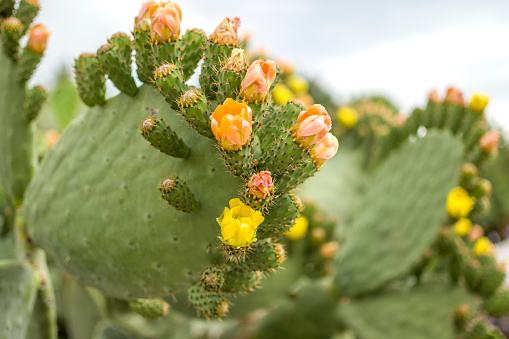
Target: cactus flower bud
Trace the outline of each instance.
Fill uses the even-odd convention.
[[[464,106],[464,100],[463,95],[458,89],[454,87],[451,87],[447,89],[446,98],[445,96],[444,102],[454,104],[460,106]]]
[[[237,199],[231,199],[229,203],[230,208],[225,207],[224,211],[219,218],[216,219],[221,228],[221,236],[219,237],[224,244],[237,248],[249,246],[252,242],[256,240],[256,231],[258,227],[264,220],[264,218],[260,212],[255,210],[243,203],[240,199],[236,198]]]
[[[493,244],[487,237],[482,237],[476,241],[473,248],[473,251],[476,256],[479,256],[484,255],[493,256],[495,251],[495,248]]]
[[[264,61],[256,59],[248,69],[244,78],[241,84],[240,96],[245,100],[249,102],[260,102],[266,99],[273,81],[274,81],[276,74],[276,63],[270,60]]]
[[[214,32],[210,35],[209,40],[220,45],[233,46],[238,46],[237,30],[240,25],[240,20],[237,16],[233,20],[227,17],[226,16],[217,28],[216,28]]]
[[[472,227],[472,222],[467,218],[461,217],[454,225],[454,232],[460,236],[466,236],[470,231]]]
[[[429,93],[428,98],[428,102],[437,104],[440,103],[440,97],[437,89],[434,89]]]
[[[135,27],[141,20],[146,19],[150,19],[150,13],[149,11],[151,6],[153,5],[157,5],[155,0],[148,0],[144,1],[137,16],[135,18]]]
[[[492,154],[497,150],[500,140],[500,136],[498,131],[496,130],[491,130],[484,134],[484,135],[479,142],[479,145],[483,152],[487,153],[488,154]]]
[[[293,125],[292,132],[296,142],[303,148],[310,148],[310,146],[319,142],[327,134],[331,127],[331,118],[323,106],[318,104],[315,104],[299,114],[296,125]]]
[[[449,193],[447,198],[446,207],[448,213],[451,217],[456,219],[460,218],[465,217],[471,212],[474,206],[474,202],[465,189],[461,187],[454,187]]]
[[[314,162],[316,167],[320,167],[327,160],[334,156],[337,153],[339,145],[338,139],[333,135],[331,133],[327,133],[325,137],[320,140],[311,150],[310,155]]]
[[[484,236],[484,229],[479,225],[474,225],[471,229],[469,233],[469,239],[473,242],[477,241],[479,239]]]
[[[470,110],[476,113],[481,114],[483,113],[485,108],[489,102],[489,96],[483,93],[475,92],[471,94],[471,97],[469,106]]]
[[[337,241],[333,241],[323,244],[320,248],[320,255],[325,259],[332,259],[339,248],[339,245]]]
[[[249,194],[254,197],[258,199],[266,199],[275,188],[273,184],[271,176],[271,172],[267,171],[261,171],[261,172],[252,176],[248,183]]]
[[[182,17],[180,6],[172,1],[168,1],[165,3],[162,2],[158,5],[152,5],[149,10],[151,22],[151,38],[157,42],[164,43],[178,40],[180,33],[180,25]]]
[[[48,39],[50,34],[46,27],[42,25],[37,25],[30,27],[28,31],[29,35],[29,39],[27,45],[27,49],[37,54],[41,54],[45,51]]]
[[[234,48],[231,55],[228,59],[226,59],[223,65],[224,70],[227,71],[240,72],[245,70],[248,68],[247,59],[244,53],[244,49]]]
[[[210,117],[211,121],[211,128],[214,135],[224,149],[228,151],[237,151],[241,150],[243,146],[247,144],[250,140],[252,129],[252,109],[245,103],[240,103],[228,97],[223,104],[218,106],[214,112]]]
[[[350,107],[340,107],[337,112],[337,118],[338,120],[345,128],[350,129],[356,125],[358,120],[358,114],[356,110]]]
[[[299,216],[296,220],[295,224],[287,231],[285,233],[286,238],[292,241],[296,241],[301,239],[306,235],[309,225],[309,221],[306,217],[302,216]]]

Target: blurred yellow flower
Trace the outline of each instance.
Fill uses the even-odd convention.
[[[279,105],[284,105],[288,103],[290,101],[294,99],[294,96],[291,90],[285,85],[281,83],[277,83],[274,87],[272,91],[272,97],[275,103]]]
[[[258,227],[264,220],[264,218],[260,212],[255,210],[243,203],[239,198],[229,200],[230,209],[226,207],[220,217],[216,219],[221,228],[221,233],[220,240],[225,244],[237,248],[249,246],[252,242],[256,240],[256,231]]]
[[[358,115],[357,111],[350,107],[344,106],[345,107],[340,107],[337,112],[337,118],[340,123],[345,127],[349,129],[353,127],[357,124],[358,119]]]
[[[470,110],[474,112],[479,114],[483,113],[485,108],[489,102],[489,96],[483,93],[475,92],[471,94],[471,97],[469,106]]]
[[[467,218],[462,217],[454,224],[454,231],[460,236],[466,236],[470,231],[472,227],[472,222]]]
[[[285,235],[290,241],[295,241],[299,240],[305,236],[307,232],[309,224],[309,222],[307,218],[303,216],[299,216],[296,220],[294,226],[290,228],[286,233],[285,231]]]
[[[458,218],[466,217],[472,210],[474,206],[474,202],[465,189],[461,187],[454,187],[449,193],[447,198],[446,207],[448,214],[453,218],[460,219]]]
[[[495,248],[493,244],[487,237],[482,237],[475,242],[474,246],[473,251],[476,256],[486,255],[490,255],[490,256],[494,254]]]
[[[294,75],[288,76],[287,83],[291,90],[297,93],[306,92],[308,91],[309,87],[309,85],[306,79],[300,76]]]

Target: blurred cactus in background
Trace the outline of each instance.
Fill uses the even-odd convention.
[[[49,34],[42,25],[31,25],[39,6],[36,0],[22,0],[16,9],[14,1],[0,0],[2,51],[0,55],[0,123],[6,133],[1,134],[0,197],[0,338],[15,338],[362,338],[504,338],[500,327],[509,309],[504,267],[494,259],[495,246],[485,232],[496,228],[503,237],[502,219],[507,216],[504,195],[504,139],[488,126],[483,113],[489,100],[485,94],[475,92],[467,104],[459,90],[451,87],[442,100],[437,91],[430,94],[427,106],[406,116],[399,114],[395,106],[383,97],[365,97],[339,107],[324,87],[299,75],[287,62],[275,62],[264,56],[251,56],[247,42],[238,38],[240,18],[225,18],[209,36],[202,29],[181,30],[182,8],[173,1],[143,1],[131,33],[115,33],[95,52],[82,53],[74,62],[75,87],[63,71],[49,95],[40,85],[29,89],[26,84],[42,57]],[[111,99],[106,96],[107,79],[122,92]],[[189,79],[199,71],[199,87],[189,85]],[[19,47],[19,40],[26,32],[29,36],[26,48]],[[132,77],[133,51],[138,79]]]

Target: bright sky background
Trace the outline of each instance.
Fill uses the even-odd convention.
[[[254,47],[263,46],[272,57],[292,60],[298,73],[320,79],[338,101],[363,94],[375,93],[387,95],[406,113],[414,107],[425,104],[428,91],[435,87],[443,92],[448,85],[455,85],[465,93],[467,99],[473,90],[489,93],[491,101],[487,109],[488,119],[503,125],[505,130],[509,132],[509,1],[430,0],[424,1],[393,0],[381,1],[269,0],[246,1],[220,0],[211,1],[180,0],[183,14],[182,29],[198,27],[210,34],[225,16],[240,16],[242,23],[239,34],[250,31]],[[52,33],[46,55],[35,76],[34,82],[51,85],[56,70],[63,64],[70,66],[80,53],[94,51],[103,44],[110,35],[119,31],[129,32],[133,27],[133,20],[143,0],[40,0],[42,9],[35,22],[45,24]]]

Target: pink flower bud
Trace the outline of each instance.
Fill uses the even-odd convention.
[[[214,112],[210,117],[211,121],[211,128],[214,135],[224,149],[228,151],[237,151],[241,150],[243,146],[249,142],[252,130],[252,109],[245,103],[240,103],[228,97],[223,104],[218,106]]]
[[[331,133],[327,133],[325,137],[320,140],[311,150],[310,155],[317,168],[320,167],[327,160],[334,156],[337,153],[339,145],[338,139],[333,135]]]
[[[172,1],[167,1],[166,3],[162,2],[152,5],[149,10],[151,22],[151,38],[157,42],[163,43],[178,40],[180,33],[180,25],[182,17],[180,6]]]
[[[35,53],[40,54],[44,53],[47,43],[50,34],[46,27],[42,25],[36,25],[29,28],[28,32],[29,38],[27,45],[27,49]]]
[[[147,0],[145,1],[144,1],[140,10],[138,14],[135,18],[135,27],[141,20],[146,19],[150,19],[150,15],[149,10],[152,5],[156,5],[156,1],[154,0]]]
[[[498,131],[496,130],[490,130],[482,137],[479,143],[480,147],[485,153],[490,154],[491,154],[497,150],[500,140],[500,136]]]
[[[245,100],[249,102],[260,102],[266,99],[268,95],[270,87],[276,76],[276,66],[275,62],[269,60],[265,61],[260,60],[256,60],[248,69],[244,78],[241,84],[240,96]]]
[[[303,148],[310,148],[310,146],[319,142],[328,132],[331,128],[331,118],[323,106],[318,104],[310,106],[306,111],[302,111],[299,115],[296,125],[293,125],[292,132],[296,142]]]
[[[234,46],[238,46],[237,30],[240,24],[240,20],[237,16],[233,20],[227,17],[225,17],[221,23],[210,36],[209,40],[220,45]]]
[[[249,194],[253,196],[258,199],[265,199],[275,188],[272,181],[271,176],[271,172],[267,171],[263,171],[259,173],[252,176],[248,183]]]
[[[463,95],[458,89],[454,87],[451,87],[447,89],[446,98],[445,96],[444,102],[454,104],[460,106],[464,106],[464,100]]]

